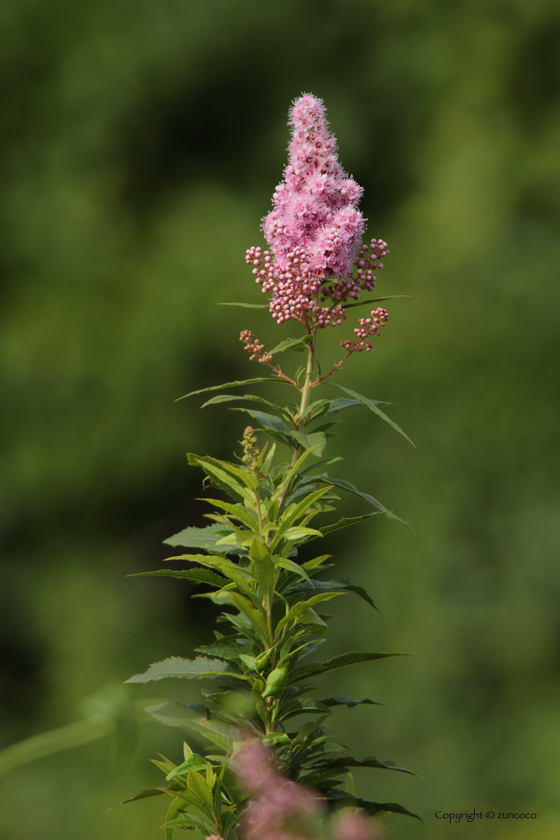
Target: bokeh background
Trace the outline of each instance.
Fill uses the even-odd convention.
[[[244,260],[245,248],[262,242],[259,226],[284,166],[289,102],[304,90],[324,98],[344,166],[364,186],[369,235],[387,239],[392,252],[378,278],[379,294],[410,294],[390,306],[390,321],[371,354],[352,360],[343,381],[371,397],[394,402],[391,413],[417,443],[417,451],[367,411],[350,413],[331,451],[346,458],[338,473],[376,496],[415,526],[416,534],[377,518],[330,542],[341,572],[368,586],[382,612],[342,598],[330,652],[348,648],[414,651],[418,656],[358,667],[323,682],[323,690],[375,698],[387,706],[336,712],[333,725],[348,744],[412,768],[425,779],[372,771],[355,777],[360,794],[399,801],[423,816],[425,825],[395,815],[384,819],[388,840],[552,840],[560,836],[560,634],[558,374],[560,355],[560,8],[553,0],[236,0],[3,0],[0,9],[0,159],[2,434],[0,617],[0,746],[81,720],[95,708],[141,701],[141,689],[118,689],[126,677],[171,654],[188,656],[211,636],[214,608],[181,583],[125,577],[157,566],[166,552],[160,541],[189,524],[202,524],[201,475],[186,465],[186,450],[229,457],[244,428],[244,416],[217,407],[199,412],[200,400],[173,401],[191,389],[257,373],[238,341],[239,329],[250,328],[269,346],[294,332],[290,325],[275,326],[266,312],[216,307],[221,300],[262,301]],[[106,812],[116,802],[163,779],[148,759],[161,750],[178,759],[182,733],[144,722],[128,764],[107,738],[15,769],[0,778],[0,836],[5,840],[149,840],[158,836],[165,803],[157,798]],[[537,812],[537,820],[444,824],[433,812],[479,810]],[[158,684],[149,695],[195,697],[187,686]],[[340,334],[324,338],[324,354],[334,359]]]

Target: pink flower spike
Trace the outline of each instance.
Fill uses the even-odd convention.
[[[319,328],[340,325],[346,317],[344,303],[358,300],[361,290],[371,291],[375,285],[374,271],[383,266],[378,260],[389,252],[383,240],[372,239],[370,245],[361,245],[365,220],[358,208],[363,189],[346,174],[338,160],[335,137],[329,132],[324,106],[321,100],[310,94],[304,94],[293,103],[289,117],[292,135],[289,147],[289,160],[284,172],[284,179],[277,187],[273,196],[273,209],[263,220],[263,230],[271,252],[255,247],[248,249],[246,259],[264,293],[271,292],[270,313],[278,323],[293,319],[303,324],[309,333]]]

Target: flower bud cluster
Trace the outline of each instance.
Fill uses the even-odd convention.
[[[269,363],[272,357],[268,354],[264,352],[265,348],[264,344],[258,341],[251,330],[243,330],[240,334],[240,339],[244,344],[244,349],[251,353],[250,360],[256,360],[267,365]]]
[[[243,454],[242,460],[250,473],[254,474],[256,471],[256,467],[260,453],[256,436],[254,430],[251,426],[247,426],[244,431],[242,442]]]
[[[263,292],[273,291],[269,308],[272,316],[279,324],[290,319],[298,320],[308,326],[317,326],[322,327],[340,324],[346,316],[343,307],[337,303],[329,307],[322,307],[317,302],[319,290],[323,281],[312,273],[305,249],[297,247],[287,255],[285,268],[280,270],[272,257],[270,251],[264,251],[259,247],[252,247],[246,251],[246,263],[254,266],[253,271],[257,283],[262,286]],[[321,301],[326,300],[327,296],[322,294]]]
[[[364,244],[360,250],[354,263],[357,268],[357,279],[361,289],[372,291],[375,286],[376,278],[372,272],[383,268],[383,263],[379,261],[390,253],[389,252],[386,241],[380,240],[372,239],[369,245]]]
[[[371,311],[371,316],[366,318],[359,318],[360,327],[354,329],[354,333],[359,337],[354,340],[341,340],[340,345],[345,348],[350,352],[371,351],[372,345],[370,341],[365,339],[371,336],[379,336],[381,327],[385,325],[388,319],[388,312],[384,309],[380,307]]]

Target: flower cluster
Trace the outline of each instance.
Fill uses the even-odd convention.
[[[365,220],[357,207],[363,189],[344,172],[337,158],[335,137],[329,132],[323,102],[308,93],[295,101],[290,112],[292,138],[289,147],[289,160],[282,183],[277,187],[273,197],[273,209],[263,221],[263,229],[271,250],[254,247],[247,250],[246,259],[264,293],[272,292],[269,311],[278,323],[293,319],[303,324],[309,332],[318,328],[340,325],[347,317],[344,305],[349,300],[357,300],[361,290],[371,291],[375,285],[374,271],[383,267],[381,259],[388,254],[386,241],[373,239],[359,249]]]
[[[384,309],[380,307],[371,311],[371,316],[366,318],[359,318],[360,327],[354,329],[354,333],[359,337],[354,340],[341,340],[340,345],[345,348],[351,353],[365,350],[368,352],[372,349],[372,345],[370,341],[366,339],[370,336],[379,336],[381,327],[385,325],[388,319],[388,312]]]
[[[265,352],[264,344],[258,341],[251,330],[243,330],[240,334],[240,339],[244,344],[244,349],[251,353],[250,360],[256,360],[265,364],[269,363],[272,357]]]
[[[274,253],[279,269],[285,268],[289,256],[296,247],[302,247],[308,256],[310,267],[317,276],[344,278],[349,274],[351,263],[362,237],[364,224],[363,216],[357,208],[363,189],[344,172],[337,158],[335,138],[328,130],[323,102],[312,95],[306,94],[297,99],[291,108],[289,121],[292,127],[292,137],[289,147],[289,161],[284,174],[284,181],[277,187],[273,197],[274,208],[263,221],[265,236]]]
[[[357,812],[344,811],[341,815],[335,818],[334,827],[334,836],[335,840],[381,840],[382,836],[381,829],[372,820],[367,818],[363,813]]]
[[[245,743],[236,756],[237,773],[243,786],[252,796],[243,816],[241,836],[246,840],[311,840],[319,835],[324,836],[320,821],[324,810],[320,798],[299,785],[283,777],[273,766],[273,753],[257,741]],[[359,811],[345,810],[334,818],[332,835],[335,840],[381,840],[381,835],[376,824]]]
[[[356,182],[344,172],[337,158],[335,138],[328,130],[323,102],[308,93],[295,101],[290,112],[292,138],[289,148],[289,162],[284,174],[284,181],[277,187],[273,197],[274,208],[263,221],[264,234],[272,250],[262,251],[261,247],[252,247],[246,251],[246,262],[252,266],[256,281],[265,293],[272,292],[269,311],[278,323],[291,319],[299,320],[310,331],[318,327],[339,325],[346,316],[343,304],[350,299],[357,299],[361,289],[371,291],[375,284],[374,270],[383,267],[379,259],[389,253],[383,240],[373,240],[356,254],[362,238],[364,219],[357,207],[362,191]]]
[[[260,452],[257,439],[253,429],[251,426],[247,426],[244,431],[242,442],[243,452],[244,452],[242,460],[250,473],[254,474],[256,471],[256,466]]]
[[[307,828],[320,814],[320,800],[310,792],[293,782],[286,779],[277,772],[272,764],[273,754],[258,742],[247,742],[236,756],[238,774],[243,785],[252,796],[243,816],[242,825],[242,837],[246,840],[301,840],[308,834]]]

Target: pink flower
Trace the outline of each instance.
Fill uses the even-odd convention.
[[[360,290],[371,291],[375,285],[374,270],[383,267],[379,259],[388,253],[386,243],[381,240],[372,240],[370,245],[363,245],[357,257],[363,235],[364,218],[357,208],[363,189],[345,173],[337,158],[335,137],[329,132],[323,102],[310,94],[305,94],[295,101],[290,111],[289,122],[292,128],[292,138],[289,147],[289,161],[284,173],[284,179],[273,195],[273,209],[263,221],[263,229],[271,250],[262,252],[262,248],[254,247],[247,250],[246,261],[253,266],[256,282],[262,285],[263,292],[272,292],[269,311],[278,323],[291,319],[299,320],[308,330],[341,324],[346,317],[344,305],[348,300],[357,300]]]
[[[328,130],[323,101],[307,93],[295,101],[291,109],[289,121],[292,127],[292,137],[289,147],[289,162],[284,175],[284,180],[277,188],[273,197],[274,208],[265,219],[263,225],[265,236],[273,251],[279,269],[285,269],[291,253],[299,246],[308,257],[310,269],[321,278],[332,276],[343,278],[349,274],[352,260],[362,239],[364,219],[357,206],[363,190],[344,172],[337,158],[335,138]]]
[[[379,825],[359,811],[343,811],[340,815],[335,818],[333,835],[336,840],[382,840],[382,834]]]
[[[313,833],[310,828],[320,815],[320,800],[309,791],[284,777],[274,768],[272,752],[254,740],[244,745],[236,756],[237,771],[242,784],[253,797],[244,811],[241,827],[243,840],[303,840]]]

